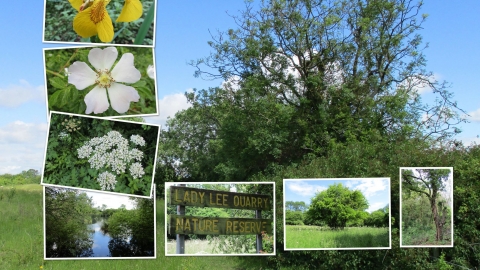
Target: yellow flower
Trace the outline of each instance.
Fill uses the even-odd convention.
[[[125,0],[125,3],[119,16],[116,21],[117,22],[130,22],[136,20],[140,18],[143,12],[143,7],[140,1],[141,0]]]
[[[110,42],[113,40],[114,34],[112,21],[106,9],[106,6],[111,0],[84,0],[68,0],[79,13],[75,17],[73,21],[73,27],[76,33],[84,38],[91,37],[97,35],[102,42]]]
[[[73,27],[76,33],[84,38],[91,37],[97,35],[102,42],[112,42],[114,35],[114,33],[112,21],[106,9],[106,6],[111,0],[69,0],[72,6],[79,12],[75,17],[73,23]],[[143,12],[143,8],[140,0],[125,0],[124,6],[116,22],[130,22],[140,18]]]

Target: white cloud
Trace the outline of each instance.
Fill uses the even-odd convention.
[[[20,121],[14,121],[0,128],[0,147],[1,151],[0,160],[0,174],[8,173],[13,174],[17,174],[24,170],[33,169],[41,170],[43,163],[45,147],[45,143],[47,132],[47,123],[27,123]]]
[[[317,185],[313,185],[306,183],[308,182],[300,181],[287,181],[286,184],[287,188],[293,192],[306,197],[309,197],[317,193],[327,189],[326,187]]]
[[[389,203],[383,202],[374,202],[376,203],[372,203],[366,211],[370,213],[372,213],[372,212],[380,209],[386,206]]]
[[[386,190],[388,187],[388,179],[360,179],[355,182],[360,184],[356,185],[355,185],[354,189],[361,191],[367,198],[376,195],[377,192]]]
[[[35,124],[33,123],[25,123],[21,121],[15,121],[10,123],[3,127],[0,127],[0,143],[30,143],[39,142],[44,143],[44,141],[38,141],[39,134],[46,134],[48,128],[46,123]],[[42,137],[45,138],[45,136]]]
[[[20,84],[16,85],[10,85],[5,88],[0,88],[0,107],[8,107],[10,108],[17,107],[25,103],[32,101],[41,102],[45,102],[45,91],[44,86],[31,86],[28,82],[24,80],[20,80]]]
[[[163,128],[165,125],[168,117],[172,118],[178,112],[187,108],[191,107],[191,104],[187,102],[186,96],[182,93],[176,93],[178,94],[167,95],[158,101],[159,103],[159,116],[147,116],[143,118],[149,123],[160,124]]]
[[[421,95],[427,93],[432,92],[433,89],[430,86],[426,81],[434,82],[436,81],[440,81],[441,77],[439,74],[434,73],[430,76],[415,75],[408,78],[399,85],[399,86],[404,87],[408,89],[415,90],[417,94]]]
[[[464,146],[472,146],[474,144],[480,145],[480,138],[478,137],[468,137],[464,138],[460,138],[460,140],[463,142]]]
[[[115,209],[120,208],[120,207],[123,203],[127,209],[129,210],[134,208],[134,206],[133,201],[129,199],[131,197],[127,196],[124,196],[120,195],[110,194],[95,192],[86,192],[87,196],[92,197],[93,202],[96,208],[97,207],[101,207],[104,203],[108,208]]]
[[[468,113],[469,117],[467,119],[471,121],[478,122],[480,122],[480,108],[476,110]]]

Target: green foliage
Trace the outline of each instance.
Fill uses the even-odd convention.
[[[288,210],[292,211],[296,211],[305,212],[308,208],[304,201],[296,201],[298,202],[290,201],[286,201],[285,204],[285,208]]]
[[[311,219],[322,220],[326,222],[331,228],[338,229],[338,228],[343,229],[349,221],[350,222],[365,219],[366,213],[364,212],[368,207],[368,202],[362,193],[357,190],[353,191],[339,183],[332,185],[326,190],[319,193],[313,198],[309,208],[307,214]]]
[[[295,211],[287,210],[285,212],[285,223],[288,225],[304,225],[303,219],[304,221],[303,213],[299,211]]]
[[[62,257],[88,257],[93,253],[92,248],[93,241],[90,238],[90,234],[86,225],[91,222],[91,214],[93,211],[93,204],[90,198],[84,193],[80,193],[77,191],[45,187],[45,246],[46,252],[45,256],[49,258]]]
[[[277,255],[268,258],[270,268],[325,269],[437,269],[437,261],[431,257],[430,249],[401,249],[399,235],[399,166],[455,167],[454,214],[455,232],[455,247],[445,250],[445,260],[468,268],[479,268],[479,214],[479,148],[464,149],[458,141],[451,140],[460,130],[454,125],[465,121],[445,82],[439,82],[425,69],[426,63],[419,31],[426,16],[421,15],[422,2],[393,0],[356,1],[274,0],[261,2],[258,8],[249,1],[245,10],[235,19],[239,27],[222,32],[209,43],[213,50],[210,56],[191,62],[197,69],[196,76],[222,79],[226,83],[221,87],[185,93],[192,106],[167,122],[168,129],[161,133],[157,179],[168,181],[276,181],[276,198],[283,198],[283,179],[308,178],[391,177],[391,197],[392,249],[387,251],[377,250],[340,252],[336,251],[283,251],[284,238],[276,237]],[[284,232],[282,200],[276,200],[276,235],[281,236]],[[428,85],[437,99],[433,104],[424,104],[418,93],[418,87]],[[319,222],[307,216],[304,224]]]
[[[364,222],[364,225],[368,226],[383,227],[388,227],[389,225],[389,218],[388,220],[389,215],[388,210],[388,206],[386,210],[382,209],[381,209],[374,211],[368,215]]]
[[[148,19],[149,10],[154,6],[154,0],[142,0],[143,10],[143,14],[139,20],[127,23],[118,23],[114,20],[119,16],[124,4],[120,1],[113,1],[105,7],[112,19],[113,26],[115,31],[115,39],[110,43],[121,44],[134,44],[134,40],[139,39],[135,44],[146,45],[153,45],[153,37],[154,23]],[[52,0],[47,0],[45,7],[45,16],[44,41],[51,41],[78,42],[84,42],[84,39],[77,35],[73,29],[73,20],[77,12],[68,1]]]
[[[50,110],[67,112],[79,114],[85,114],[86,109],[86,105],[84,101],[85,96],[94,88],[94,84],[80,91],[73,85],[68,83],[68,76],[65,69],[68,69],[70,65],[77,61],[86,62],[89,66],[88,55],[91,48],[77,48],[73,49],[66,49],[44,50],[46,69],[48,104],[48,109]],[[147,114],[152,114],[157,113],[156,106],[157,98],[156,100],[155,81],[147,75],[147,67],[153,64],[153,50],[149,48],[116,47],[118,51],[118,58],[115,63],[119,61],[124,53],[132,53],[134,56],[134,67],[140,71],[141,79],[137,82],[129,85],[135,88],[138,92],[140,99],[138,102],[131,102],[129,110],[125,113],[126,115]],[[110,105],[108,110],[95,116],[119,116],[120,114],[113,110]]]
[[[154,230],[155,226],[154,219],[154,199],[132,198],[135,202],[135,209],[131,210],[126,210],[125,208],[121,208],[115,211],[108,220],[108,232],[116,241],[129,242],[126,246],[130,249],[132,256],[153,256],[154,252],[154,244],[155,234]],[[112,255],[114,256],[115,252],[111,250]]]
[[[117,121],[105,120],[59,114],[52,114],[50,121],[50,127],[46,155],[43,183],[100,190],[101,186],[97,180],[100,173],[108,168],[96,169],[92,168],[87,159],[79,158],[77,149],[83,146],[86,142],[95,137],[102,137],[112,130],[120,132],[124,138],[129,139],[131,135],[139,135],[143,137],[145,141],[145,146],[134,146],[143,152],[143,157],[140,162],[144,170],[145,174],[140,178],[134,179],[129,173],[128,168],[122,173],[116,176],[115,192],[140,195],[145,196],[150,196],[156,147],[158,134],[158,127],[139,124]],[[74,129],[69,128],[73,120],[74,125]]]
[[[9,174],[4,174],[0,175],[0,186],[9,185],[33,184],[39,184],[41,178],[39,173],[38,170],[32,169],[30,169],[26,171],[25,170],[15,175]]]
[[[422,243],[429,245],[441,245],[434,242],[438,241],[444,244],[451,245],[453,239],[449,236],[453,225],[450,218],[451,216],[450,198],[443,198],[441,192],[445,190],[445,185],[449,182],[448,178],[451,173],[450,169],[418,169],[410,170],[402,169],[402,201],[405,200],[405,207],[402,203],[402,217],[405,221],[405,224],[402,223],[402,234],[404,229],[406,238],[401,240],[405,243],[414,243],[418,245]],[[424,238],[425,234],[417,231],[428,232],[433,224],[435,236],[433,241],[428,235]],[[425,201],[418,197],[425,197]],[[418,216],[416,218],[410,216]],[[427,216],[425,212],[429,213]]]

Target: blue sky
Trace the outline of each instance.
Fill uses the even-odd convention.
[[[2,72],[0,72],[0,173],[17,173],[31,168],[41,170],[43,163],[46,135],[48,127],[45,101],[44,72],[42,53],[43,48],[65,47],[65,44],[42,43],[44,1],[17,0],[9,2],[0,12],[0,33],[4,41],[0,44]],[[211,50],[207,43],[211,38],[209,31],[214,32],[236,27],[233,20],[227,13],[235,15],[245,7],[242,0],[221,1],[216,0],[204,1],[158,1],[157,5],[155,46],[157,82],[160,116],[146,118],[149,123],[164,124],[167,116],[173,116],[175,112],[189,107],[182,93],[193,88],[201,89],[220,85],[222,81],[206,81],[193,76],[195,69],[186,63],[208,55]],[[424,52],[428,61],[426,69],[434,72],[439,79],[452,83],[452,91],[459,106],[472,116],[470,123],[460,126],[464,132],[457,137],[467,143],[478,139],[480,122],[479,82],[476,78],[480,72],[480,54],[475,52],[480,46],[480,38],[476,31],[480,26],[480,16],[476,15],[480,7],[480,1],[471,0],[459,2],[426,0],[422,13],[430,14],[420,33],[430,45]],[[426,102],[432,99],[434,94],[427,92],[421,95]]]
[[[340,183],[352,190],[360,190],[369,203],[368,213],[384,207],[390,204],[390,180],[387,178],[355,178],[351,179],[284,179],[284,194],[285,198],[284,201],[303,201],[309,206],[312,198],[318,193],[328,189],[329,186]]]

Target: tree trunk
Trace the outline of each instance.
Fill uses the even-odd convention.
[[[438,213],[437,205],[436,200],[436,196],[432,196],[430,199],[431,208],[434,221],[436,228],[436,241],[440,241],[443,240],[442,226],[441,223]]]

